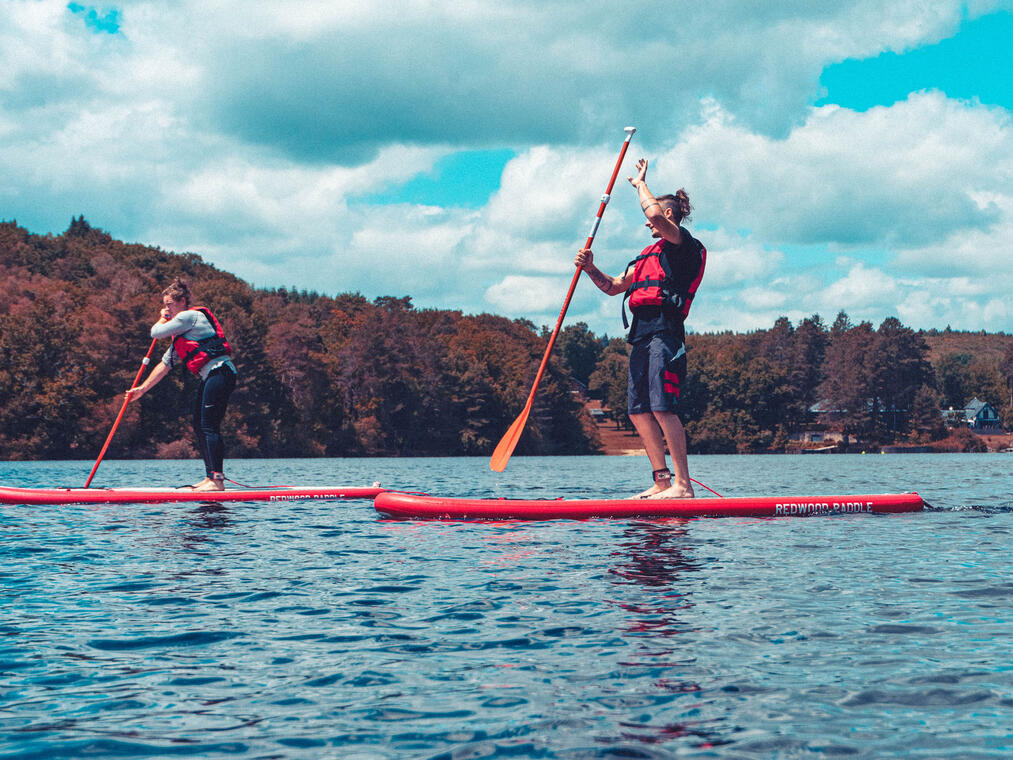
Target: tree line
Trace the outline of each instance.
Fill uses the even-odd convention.
[[[828,327],[817,314],[794,325],[783,316],[770,329],[744,334],[690,334],[687,339],[690,367],[680,403],[691,450],[696,453],[728,453],[785,450],[792,434],[825,426],[874,444],[905,442],[928,443],[947,435],[942,409],[962,409],[974,396],[996,408],[1006,429],[1013,429],[1013,336],[998,334],[954,334],[950,331],[915,331],[891,316],[875,328],[870,322],[855,323],[842,311]],[[601,396],[606,409],[624,410],[626,389],[625,366],[628,347],[623,340],[609,340],[587,381],[591,390]]]
[[[226,327],[241,377],[225,425],[230,457],[487,455],[523,407],[549,335],[527,320],[414,307],[409,296],[366,299],[356,292],[330,296],[284,288],[256,289],[196,257],[118,241],[79,216],[62,235],[33,235],[13,221],[0,224],[0,459],[87,459],[96,456],[150,343],[147,330],[158,315],[162,287],[182,275]],[[843,313],[829,328],[815,315],[796,326],[782,318],[768,331],[690,335],[691,365],[682,403],[692,452],[768,450],[811,421],[810,407],[821,401],[837,409],[839,424],[857,434],[883,438],[938,434],[938,407],[964,405],[968,392],[992,403],[1012,424],[1008,385],[1013,372],[1013,341],[992,335],[1005,352],[984,357],[951,352],[930,362],[928,344],[934,338],[889,319],[875,329],[868,323],[852,324]],[[625,409],[626,341],[596,335],[579,323],[562,330],[516,453],[520,454],[593,453],[601,444],[576,389],[587,388],[613,410]],[[181,369],[128,409],[107,457],[193,457],[189,420],[193,380]],[[898,420],[870,410],[905,409]]]
[[[123,244],[78,217],[61,236],[34,236],[12,222],[0,223],[0,459],[90,458],[96,456],[150,343],[149,327],[158,317],[161,290],[176,276],[183,276],[225,326],[241,378],[223,428],[232,457],[292,457],[382,455],[468,455],[489,453],[523,405],[544,349],[544,340],[532,323],[490,315],[466,316],[454,310],[415,309],[409,298],[382,297],[371,301],[355,293],[330,297],[284,289],[259,290],[189,254],[178,255],[147,246]],[[130,405],[107,457],[169,457],[193,455],[189,419],[193,378],[179,369],[137,403]],[[585,419],[562,364],[553,361],[548,368],[518,454],[591,453],[598,447],[593,425]],[[159,344],[154,359],[168,346]]]

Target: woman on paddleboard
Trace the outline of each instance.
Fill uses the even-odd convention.
[[[627,267],[622,276],[610,277],[594,266],[592,250],[581,249],[574,261],[603,292],[610,296],[626,294],[633,314],[633,322],[627,339],[632,344],[628,376],[628,413],[644,445],[653,469],[653,486],[637,495],[642,498],[689,498],[695,496],[688,470],[685,431],[676,411],[687,367],[684,322],[704,271],[707,250],[680,224],[691,213],[688,195],[681,188],[675,195],[653,196],[646,183],[647,159],[637,161],[638,175],[627,179],[637,191],[647,226],[656,242],[643,250]],[[673,474],[666,465],[665,442],[672,457]],[[623,319],[626,324],[624,297]]]
[[[193,427],[199,450],[204,460],[206,471],[205,479],[189,488],[199,491],[224,490],[224,443],[221,433],[221,427],[230,396],[236,386],[237,371],[230,358],[232,351],[219,322],[207,308],[191,306],[191,296],[188,285],[178,277],[162,293],[162,308],[160,318],[151,328],[151,338],[172,338],[172,344],[142,384],[127,391],[127,401],[138,399],[163,379],[175,365],[182,363],[200,380],[193,407]]]

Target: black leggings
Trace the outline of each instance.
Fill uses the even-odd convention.
[[[236,374],[229,366],[222,366],[212,371],[206,380],[202,380],[196,395],[193,411],[193,426],[199,450],[205,462],[206,474],[210,478],[214,472],[223,473],[224,443],[221,433],[221,424],[227,409],[229,398],[236,385]]]

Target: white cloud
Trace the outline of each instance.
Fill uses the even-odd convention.
[[[868,269],[859,264],[854,267],[846,276],[833,283],[824,291],[823,296],[831,302],[841,304],[842,309],[863,310],[867,307],[891,303],[897,292],[897,284],[894,278],[879,269]]]
[[[783,139],[773,139],[751,132],[720,109],[711,109],[705,121],[687,130],[683,139],[658,158],[659,177],[689,184],[702,220],[721,219],[725,225],[748,229],[771,243],[911,246],[924,244],[953,229],[979,229],[999,219],[996,201],[983,202],[989,192],[1008,195],[1012,168],[1010,115],[1002,109],[980,107],[949,100],[938,93],[922,93],[889,108],[880,107],[861,114],[834,106],[811,109],[806,120]]]
[[[731,234],[724,230],[717,230],[713,232],[698,231],[697,236],[705,239],[705,245],[708,249],[708,256],[705,269],[705,276],[708,288],[725,288],[749,283],[765,277],[778,270],[784,261],[784,254],[779,251],[764,250],[758,242],[745,236]]]
[[[577,229],[580,221],[585,219],[590,227],[615,161],[615,155],[610,159],[601,151],[578,151],[536,146],[510,161],[504,170],[499,191],[491,198],[487,208],[487,222],[498,228],[510,229],[530,239],[558,239],[560,235]]]
[[[598,125],[632,120],[660,134],[688,123],[701,94],[711,93],[747,125],[766,133],[783,134],[798,121],[817,86],[818,73],[826,63],[937,40],[957,30],[963,6],[954,0],[927,7],[914,0],[889,5],[862,0],[832,4],[776,3],[766,7],[742,0],[681,8],[679,13],[659,13],[656,3],[631,0],[619,15],[606,0],[549,3],[476,1],[440,5],[420,0],[389,4],[373,0],[207,3],[190,0],[176,3],[130,2],[123,11],[122,46],[131,50],[127,68],[107,52],[91,56],[90,71],[125,79],[159,97],[173,97],[193,116],[241,139],[273,146],[303,160],[335,160],[361,164],[377,148],[390,142],[455,143],[463,145],[597,142]],[[629,60],[646,60],[666,75],[667,97],[643,97],[643,71]],[[71,27],[65,5],[43,0],[50,23],[70,27],[60,39],[87,37],[79,19]],[[173,81],[157,72],[186,72],[186,87],[173,89]]]
[[[488,288],[485,293],[486,300],[502,312],[510,316],[522,316],[533,313],[541,313],[549,310],[555,305],[558,309],[562,304],[568,286],[557,278],[509,275]]]
[[[934,42],[955,32],[963,16],[991,12],[999,3],[920,2],[753,3],[743,0],[698,4],[658,17],[653,3],[566,2],[387,3],[314,0],[295,2],[126,2],[119,35],[96,34],[60,0],[7,0],[0,35],[0,218],[14,218],[34,232],[60,232],[77,213],[124,239],[195,253],[258,284],[377,295],[413,295],[418,305],[496,311],[553,325],[572,273],[572,256],[585,240],[628,122],[639,127],[593,248],[601,269],[615,274],[648,242],[635,196],[625,180],[637,156],[651,157],[650,186],[659,193],[686,186],[697,209],[691,227],[709,248],[708,270],[689,322],[694,329],[760,329],[783,313],[796,321],[815,312],[876,320],[893,313],[914,326],[1013,329],[1008,293],[1013,291],[1013,134],[1009,112],[924,91],[890,107],[859,113],[836,107],[812,108],[821,69],[830,62]],[[384,194],[458,149],[507,146],[517,150],[487,206],[467,211],[386,203]],[[606,298],[582,277],[567,320],[583,319],[597,332],[619,333],[619,299]],[[645,59],[661,77],[650,81],[629,61]]]

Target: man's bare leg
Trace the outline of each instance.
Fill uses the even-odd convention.
[[[665,445],[662,430],[658,425],[653,413],[642,413],[629,415],[648,455],[653,471],[667,470],[665,451]],[[656,480],[650,488],[638,494],[635,498],[647,498],[663,492],[672,487],[671,479],[662,477],[660,480]]]
[[[695,495],[689,475],[685,430],[677,414],[670,412],[661,412],[655,411],[653,415],[664,434],[672,460],[673,481],[667,488],[661,489],[656,493],[649,496],[652,498],[693,498]]]

